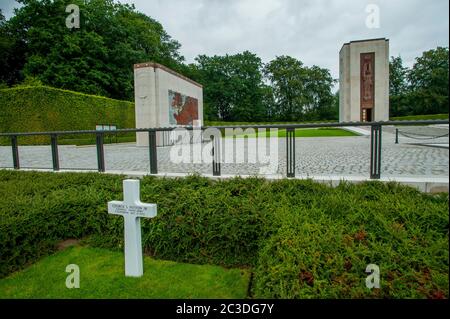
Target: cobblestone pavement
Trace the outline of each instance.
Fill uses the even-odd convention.
[[[325,175],[344,176],[351,175],[368,176],[370,163],[370,136],[356,136],[354,137],[334,137],[296,138],[296,175],[327,176]],[[417,145],[418,141],[401,136],[399,144],[395,144],[394,128],[383,129],[382,150],[382,163],[381,172],[382,176],[429,177],[445,177],[449,175],[449,148],[440,148]],[[134,171],[149,172],[149,152],[147,147],[137,147],[133,144],[104,145],[105,153],[106,170]],[[97,170],[96,146],[59,146],[60,169],[84,169]],[[212,174],[212,166],[210,162],[198,164],[188,163],[175,163],[170,160],[170,153],[175,151],[175,147],[158,147],[158,173],[193,173]],[[52,163],[50,146],[19,146],[20,164],[22,168],[52,168]],[[260,168],[265,164],[243,163],[235,164],[222,163],[222,174],[245,175],[254,175],[261,174]],[[278,164],[272,174],[286,174],[286,142],[285,138],[278,138]],[[11,146],[0,146],[0,167],[12,167]],[[434,140],[435,143],[448,143],[448,137]],[[230,154],[230,147],[222,144],[226,154]],[[202,148],[210,146],[210,143],[199,144]],[[254,150],[249,155],[255,154]]]

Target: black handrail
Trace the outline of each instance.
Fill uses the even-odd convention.
[[[295,177],[295,128],[346,127],[371,126],[370,163],[370,179],[379,179],[381,175],[381,156],[382,126],[403,125],[426,125],[449,124],[449,119],[446,120],[392,121],[370,122],[315,123],[292,124],[238,125],[210,126],[200,127],[201,131],[212,128],[221,130],[226,129],[286,129],[286,153],[287,177]],[[59,165],[58,146],[57,139],[59,135],[95,134],[96,138],[98,172],[106,172],[104,150],[104,135],[108,133],[107,131],[92,130],[81,130],[79,131],[65,131],[31,132],[0,133],[0,136],[10,137],[11,141],[14,169],[20,169],[19,159],[18,140],[18,136],[43,136],[47,135],[51,137],[51,141],[53,168],[56,171],[60,169]],[[157,151],[156,132],[166,132],[180,129],[176,127],[166,127],[164,128],[144,128],[122,129],[115,130],[114,133],[144,132],[148,132],[149,144],[150,174],[157,174]],[[221,159],[219,140],[213,138],[213,176],[221,176],[220,157]],[[183,129],[190,130],[199,129],[194,127],[179,127]],[[398,144],[398,129],[396,132],[396,141]]]
[[[273,128],[281,129],[290,128],[309,128],[332,127],[349,127],[382,125],[421,125],[444,124],[449,124],[449,119],[445,120],[430,120],[408,121],[391,121],[369,122],[351,122],[329,123],[314,123],[292,124],[268,124],[234,125],[212,126],[204,126],[200,128],[203,130],[210,128],[224,129],[229,128],[264,128],[268,129]],[[48,135],[55,134],[59,135],[80,134],[95,134],[99,132],[98,130],[80,130],[76,131],[58,131],[36,132],[24,132],[0,133],[0,136],[27,136]],[[197,127],[187,126],[185,127],[180,127],[144,128],[138,128],[120,129],[113,131],[118,133],[137,132],[160,131],[171,131],[177,129],[193,130]]]

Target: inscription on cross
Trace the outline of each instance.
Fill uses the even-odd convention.
[[[157,204],[152,204],[142,203],[140,200],[140,180],[124,180],[123,183],[124,201],[112,201],[108,202],[108,214],[120,215],[124,216],[125,267],[125,275],[132,277],[139,277],[143,275],[142,247],[141,238],[141,228],[140,219],[144,217],[147,218],[154,218],[157,214]]]

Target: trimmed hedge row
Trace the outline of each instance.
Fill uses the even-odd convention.
[[[282,213],[282,225],[273,236],[268,239],[259,253],[255,274],[254,296],[264,298],[439,298],[448,296],[448,268],[449,264],[448,235],[448,194],[433,196],[422,194],[411,188],[395,184],[366,183],[362,185],[342,184],[334,190],[323,190],[317,195],[309,196],[307,192],[296,192],[302,197],[301,202]],[[368,290],[364,281],[368,275],[365,271],[368,264],[379,265],[381,277],[381,289]]]
[[[101,226],[107,222],[107,215],[98,213],[98,208],[107,201],[112,199],[115,190],[118,195],[121,188],[120,182],[116,177],[104,176],[99,177],[92,174],[47,174],[31,172],[15,172],[2,170],[0,174],[0,241],[0,278],[35,261],[42,256],[46,256],[55,250],[56,244],[61,240],[68,238],[81,238],[92,233],[101,231]]]
[[[409,187],[371,182],[358,185],[341,184],[337,189],[310,181],[291,180],[269,181],[255,178],[214,181],[196,176],[180,179],[160,179],[146,176],[141,183],[141,200],[158,204],[158,218],[142,220],[143,247],[145,251],[157,258],[203,264],[207,263],[228,266],[250,266],[255,270],[251,296],[262,298],[287,298],[424,297],[435,298],[448,296],[448,194],[436,195],[423,194]],[[106,205],[107,200],[122,199],[122,177],[93,173],[49,173],[0,171],[0,278],[54,251],[56,242],[73,237],[86,238],[91,245],[119,249],[123,249],[123,222],[121,217],[108,215]],[[382,289],[369,290],[365,286],[365,268],[370,262],[380,266]]]
[[[80,130],[95,130],[96,124],[115,124],[119,128],[135,128],[134,102],[122,101],[43,86],[35,87],[20,87],[0,90],[0,132],[26,132]],[[50,138],[41,136],[21,137],[19,142],[29,144],[48,143]],[[81,134],[72,136],[65,136],[65,138],[82,138]]]

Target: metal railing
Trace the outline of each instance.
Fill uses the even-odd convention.
[[[295,129],[300,128],[330,128],[367,126],[371,126],[370,151],[370,179],[379,179],[381,176],[381,162],[382,126],[426,125],[449,124],[449,119],[446,120],[393,121],[374,122],[321,123],[288,124],[244,125],[235,126],[231,125],[204,127],[200,128],[204,130],[211,128],[222,130],[227,129],[245,129],[249,128],[258,129],[286,129],[286,176],[290,178],[295,177]],[[13,169],[20,169],[20,164],[18,144],[18,137],[25,136],[50,136],[53,170],[56,171],[60,170],[58,147],[58,136],[85,134],[95,134],[96,138],[97,164],[99,172],[105,172],[104,140],[104,136],[107,132],[95,130],[86,130],[82,131],[64,131],[42,132],[32,132],[0,133],[0,137],[9,137],[11,142],[13,165]],[[149,141],[149,158],[150,174],[158,174],[157,157],[157,143],[156,132],[169,132],[177,129],[173,127],[167,128],[125,129],[118,129],[114,133],[147,132]],[[213,176],[221,176],[221,154],[220,139],[212,138],[212,160]],[[187,130],[193,130],[193,127],[183,127]],[[396,141],[398,144],[398,131],[396,131]]]

